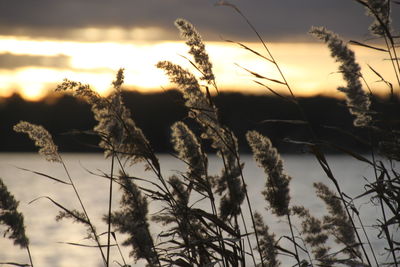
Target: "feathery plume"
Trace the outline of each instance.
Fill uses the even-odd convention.
[[[218,184],[217,193],[222,195],[220,207],[221,215],[224,218],[240,214],[240,206],[245,197],[245,189],[240,179],[241,169],[244,166],[239,166],[236,156],[238,151],[238,146],[237,139],[231,131],[221,126],[218,120],[217,110],[211,100],[201,91],[199,82],[193,74],[179,66],[167,61],[162,61],[157,64],[158,68],[164,69],[171,82],[176,83],[183,94],[185,100],[185,105],[190,109],[189,116],[195,119],[202,127],[201,138],[211,140],[213,148],[217,149],[219,155],[224,161],[224,168],[218,180]],[[180,29],[182,34],[188,41],[186,42],[191,48],[190,52],[195,58],[196,67],[201,71],[208,82],[214,82],[214,77],[211,70],[211,63],[210,63],[200,36],[191,24],[184,20],[178,19],[176,23]]]
[[[112,82],[113,85],[116,90],[119,91],[121,90],[121,87],[124,82],[124,69],[122,68],[120,68],[117,73],[116,78],[116,80]]]
[[[172,191],[171,193],[173,197],[176,201],[178,206],[187,207],[187,206],[189,202],[190,193],[188,190],[187,186],[178,176],[174,175],[173,174],[170,178],[169,176],[168,182],[171,186],[173,190]]]
[[[302,227],[301,232],[305,237],[305,242],[309,244],[312,248],[312,252],[314,256],[315,260],[319,261],[322,266],[331,267],[335,258],[328,253],[330,249],[326,244],[329,237],[328,236],[325,229],[323,228],[323,224],[321,220],[311,215],[309,210],[301,206],[292,206],[291,211],[297,216],[302,219],[301,226]]]
[[[103,138],[98,145],[104,149],[105,155],[107,157],[111,156],[113,152],[119,153],[123,157],[131,159],[132,164],[145,159],[149,159],[153,162],[155,166],[158,166],[158,161],[152,152],[148,141],[140,128],[136,126],[135,122],[132,120],[130,111],[124,105],[121,93],[121,86],[124,80],[124,70],[120,69],[116,75],[116,79],[113,83],[115,90],[112,94],[107,97],[102,97],[96,92],[91,89],[89,85],[82,85],[82,83],[65,80],[55,91],[72,90],[75,97],[83,97],[91,107],[94,117],[99,122],[93,129]]]
[[[244,164],[238,165],[234,156],[232,152],[227,150],[218,153],[219,156],[223,157],[224,163],[224,167],[220,176],[218,176],[216,193],[221,194],[220,209],[220,213],[221,217],[225,219],[240,214],[241,210],[241,205],[245,198],[245,189],[240,179],[241,171]]]
[[[19,203],[14,197],[8,190],[2,179],[0,177],[0,224],[6,225],[8,227],[3,236],[8,236],[8,238],[13,240],[15,245],[18,245],[22,248],[27,248],[29,244],[29,240],[25,233],[24,218],[22,214],[17,211]]]
[[[200,86],[195,76],[187,70],[184,69],[180,66],[168,61],[160,61],[156,66],[161,69],[165,71],[171,82],[177,84],[179,88],[182,92],[185,100],[185,104],[190,110],[189,116],[196,119],[200,124],[204,126],[209,125],[214,125],[218,122],[217,115],[217,111],[216,107],[212,104],[210,104],[205,94],[201,91]]]
[[[171,81],[172,82],[178,85],[182,92],[185,100],[185,104],[189,109],[189,116],[197,121],[202,126],[204,131],[201,137],[205,139],[211,139],[213,148],[220,149],[227,146],[225,143],[232,139],[228,135],[227,131],[219,125],[217,112],[217,108],[213,105],[202,91],[201,92],[200,86],[195,76],[188,71],[177,65],[167,61],[157,63],[157,67],[165,70]]]
[[[363,1],[366,6],[367,14],[375,19],[370,26],[369,29],[372,34],[379,36],[384,36],[387,32],[387,31],[391,32],[390,26],[391,22],[390,15],[391,10],[390,5],[390,0],[365,0]]]
[[[43,126],[32,124],[28,122],[24,121],[20,121],[18,124],[14,125],[13,129],[15,132],[19,132],[28,134],[29,138],[34,141],[36,146],[40,148],[39,150],[39,154],[43,155],[47,161],[56,162],[61,162],[61,159],[58,150],[57,146],[54,144],[53,139],[51,135]]]
[[[262,192],[265,198],[268,202],[273,213],[274,213],[278,216],[288,215],[290,198],[289,191],[289,183],[292,178],[283,172],[283,163],[278,152],[272,145],[270,139],[262,135],[256,131],[249,131],[246,135],[247,140],[252,150],[254,158],[258,165],[263,168],[267,176],[266,187],[264,191]]]
[[[225,163],[225,167],[218,181],[219,185],[217,193],[221,194],[228,189],[229,190],[221,199],[221,216],[225,218],[231,215],[237,215],[240,210],[240,206],[244,199],[245,195],[243,187],[239,177],[242,166],[238,166],[235,155],[238,149],[237,139],[232,132],[226,129],[219,124],[216,107],[208,100],[204,93],[200,90],[200,86],[195,76],[188,71],[177,65],[167,61],[162,61],[157,64],[158,68],[164,69],[172,82],[177,84],[182,93],[185,100],[185,105],[190,109],[189,116],[195,119],[202,127],[203,132],[200,136],[204,139],[209,139],[212,143],[212,147],[218,150],[218,155],[224,159]]]
[[[180,18],[175,21],[176,26],[180,31],[182,37],[186,39],[186,43],[190,48],[189,52],[193,57],[195,61],[196,65],[199,70],[203,75],[202,80],[206,80],[210,84],[214,83],[215,77],[212,70],[212,64],[209,59],[209,57],[202,39],[201,35],[197,32],[195,28],[191,23],[184,19]]]
[[[174,149],[178,154],[179,158],[188,164],[189,168],[189,179],[194,180],[198,180],[206,174],[207,158],[204,152],[202,151],[201,146],[197,138],[194,133],[190,130],[186,124],[182,122],[175,122],[171,127],[172,132],[171,137],[171,141],[173,145]]]
[[[331,55],[336,61],[340,63],[339,69],[342,74],[344,79],[347,83],[347,87],[339,87],[338,90],[346,94],[347,105],[351,114],[355,115],[354,125],[360,127],[369,125],[372,119],[370,115],[368,115],[370,104],[370,99],[363,90],[360,78],[360,67],[356,62],[354,52],[347,47],[339,37],[339,36],[323,27],[311,27],[310,33],[317,38],[325,42],[328,46],[331,52]]]
[[[107,104],[107,103],[104,98],[101,97],[98,93],[91,89],[89,85],[88,84],[84,84],[66,79],[64,79],[62,84],[59,84],[55,90],[57,92],[71,90],[73,91],[73,96],[78,97],[84,98],[86,102],[92,106],[94,106],[98,109],[104,108]]]
[[[130,256],[134,256],[135,260],[144,259],[152,266],[156,266],[158,262],[158,257],[150,231],[147,217],[148,213],[148,203],[146,197],[143,196],[138,186],[125,174],[120,174],[118,179],[123,193],[120,202],[120,210],[116,211],[111,214],[111,223],[116,229],[118,231],[124,234],[128,234],[128,238],[123,243],[124,246],[132,246],[132,251],[130,252]],[[103,219],[108,221],[108,216]]]
[[[92,108],[92,110],[98,123],[93,129],[100,134],[103,138],[99,145],[101,147],[105,150],[106,157],[111,156],[113,151],[121,154],[122,157],[130,158],[133,163],[151,157],[148,149],[149,147],[149,143],[147,139],[144,135],[141,129],[137,127],[134,121],[132,120],[130,111],[124,105],[121,94],[119,92],[115,92],[105,99],[108,101],[108,106],[100,109],[96,108]]]
[[[275,234],[269,232],[269,227],[265,224],[261,215],[257,211],[254,214],[255,227],[256,227],[255,231],[256,231],[260,239],[259,241],[260,245],[259,250],[260,248],[260,254],[262,258],[262,262],[263,262],[269,267],[275,267],[280,266],[280,262],[277,258],[278,252],[275,246],[276,242],[275,238]]]
[[[358,258],[360,254],[359,250],[359,246],[355,240],[355,233],[350,221],[344,208],[340,200],[335,193],[330,190],[325,184],[321,183],[314,183],[314,187],[316,191],[317,196],[322,199],[325,203],[327,207],[329,214],[323,217],[324,229],[330,231],[335,237],[336,243],[345,245],[344,253],[348,254],[352,259]]]
[[[91,223],[84,212],[81,212],[75,209],[71,209],[73,210],[65,210],[59,211],[58,215],[54,219],[58,222],[65,219],[69,219],[73,221],[72,222],[76,223],[80,223],[84,225],[86,227],[86,231],[87,235],[86,234],[86,239],[91,239],[96,241],[96,236],[95,238],[96,233],[96,229]]]

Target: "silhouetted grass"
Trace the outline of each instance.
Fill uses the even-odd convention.
[[[51,136],[43,127],[23,121],[13,127],[17,132],[27,133],[47,160],[60,164],[67,174],[68,182],[35,172],[54,181],[70,185],[80,204],[80,210],[70,209],[48,197],[44,197],[61,210],[56,219],[71,219],[86,226],[105,266],[111,266],[110,247],[117,246],[115,232],[127,235],[122,245],[130,247],[130,255],[136,260],[145,260],[149,266],[280,266],[285,255],[293,266],[398,266],[400,246],[399,234],[400,218],[400,175],[395,163],[400,160],[400,140],[399,121],[385,121],[385,114],[378,114],[371,105],[371,92],[365,91],[361,71],[353,52],[339,36],[321,27],[312,28],[311,33],[328,44],[333,58],[340,63],[339,71],[343,74],[346,85],[338,89],[345,94],[347,110],[352,114],[354,127],[366,134],[358,136],[333,127],[329,129],[348,134],[370,148],[370,156],[362,155],[345,147],[321,140],[272,53],[251,22],[237,7],[221,0],[219,5],[230,6],[241,15],[259,38],[265,49],[265,55],[246,46],[240,45],[276,67],[282,77],[278,79],[248,70],[260,84],[292,104],[299,111],[299,117],[288,120],[268,119],[264,123],[285,123],[307,128],[307,136],[302,140],[286,139],[290,143],[300,146],[313,155],[326,175],[325,182],[314,183],[316,194],[326,206],[327,214],[318,218],[308,208],[293,202],[290,193],[290,177],[286,173],[279,153],[269,138],[257,131],[249,130],[246,134],[247,141],[257,163],[265,172],[265,186],[263,193],[269,214],[285,224],[290,235],[278,236],[272,233],[261,212],[253,210],[243,170],[244,165],[240,157],[238,140],[234,132],[224,124],[210,91],[218,89],[211,63],[200,35],[191,23],[179,18],[175,23],[189,47],[190,61],[198,75],[171,62],[161,61],[157,64],[180,89],[188,117],[171,125],[171,143],[174,150],[173,156],[184,162],[187,168],[166,177],[151,143],[136,122],[124,102],[121,86],[124,80],[124,70],[120,69],[113,84],[115,90],[109,97],[102,97],[85,84],[66,80],[58,87],[57,91],[71,90],[74,96],[82,99],[88,103],[96,121],[94,128],[83,133],[100,137],[99,147],[110,161],[110,173],[102,174],[109,182],[108,206],[104,208],[104,221],[107,225],[107,242],[103,241],[92,223],[71,176]],[[338,150],[374,168],[375,180],[359,186],[366,189],[358,196],[348,196],[338,181],[325,155],[325,147]],[[396,75],[400,73],[397,45],[391,29],[389,16],[391,1],[358,0],[376,20],[370,30],[383,39]],[[17,214],[18,220],[1,220],[12,232],[11,238],[18,244],[28,248],[21,215],[16,211],[17,203],[1,182],[2,187],[0,219],[11,214]],[[379,231],[378,238],[386,241],[387,247],[379,249],[373,247],[370,242],[373,232],[367,230],[359,216],[362,212],[352,202],[361,197],[370,205],[379,205],[381,212],[376,218]],[[204,148],[205,143],[209,144],[222,163],[223,167],[218,175],[208,174],[208,158]],[[146,169],[154,174],[155,181],[129,175],[125,166],[143,162]],[[113,185],[118,186],[122,192],[119,208],[114,210],[111,205]],[[274,84],[284,85],[290,93],[284,96],[274,91]],[[158,204],[159,211],[152,215],[148,213],[150,202]],[[162,225],[162,232],[153,233],[150,224]],[[375,256],[385,252],[389,257],[382,259]],[[326,183],[332,184],[333,191]],[[129,266],[124,259],[124,266]]]

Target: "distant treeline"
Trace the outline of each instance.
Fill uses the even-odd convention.
[[[248,130],[255,129],[268,136],[281,152],[304,152],[305,146],[297,142],[309,142],[312,138],[324,144],[330,153],[335,151],[330,144],[348,149],[356,150],[360,152],[367,151],[367,147],[362,140],[355,138],[355,135],[368,138],[364,130],[351,128],[353,120],[346,107],[344,100],[324,97],[298,98],[302,111],[293,103],[282,98],[270,96],[247,95],[236,93],[222,93],[212,98],[218,108],[222,123],[232,129],[239,139],[240,150],[246,153],[249,149],[243,137]],[[32,142],[26,136],[12,132],[12,126],[21,120],[42,125],[51,132],[61,152],[93,152],[100,151],[97,147],[98,140],[96,136],[78,133],[87,130],[91,130],[96,123],[91,113],[89,105],[68,95],[62,97],[52,101],[48,99],[40,102],[29,102],[24,100],[17,94],[0,102],[0,152],[21,151],[36,151]],[[196,131],[196,126],[191,119],[187,117],[187,109],[179,92],[171,90],[162,93],[144,94],[136,92],[124,92],[124,99],[126,106],[131,109],[133,118],[152,144],[155,152],[170,152],[172,148],[169,141],[171,124],[182,119]],[[386,121],[381,123],[398,122],[400,113],[399,99],[384,100],[380,99],[373,99],[373,110],[379,112],[374,116],[379,118],[381,113],[386,113]],[[309,125],[302,122],[304,115],[310,123]],[[313,130],[315,137],[310,136],[310,125]],[[388,113],[391,119],[387,120]],[[209,149],[206,142],[205,147]]]

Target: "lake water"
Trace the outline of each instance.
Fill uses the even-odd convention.
[[[86,231],[82,225],[73,223],[69,221],[56,222],[54,218],[58,214],[58,209],[46,199],[40,199],[30,204],[30,201],[41,196],[48,196],[69,208],[79,209],[79,205],[70,186],[61,184],[17,168],[19,167],[42,172],[66,181],[66,175],[61,165],[47,162],[37,154],[22,154],[0,153],[0,176],[13,194],[20,203],[19,210],[24,214],[27,227],[26,231],[28,236],[35,266],[47,267],[102,266],[100,256],[97,248],[76,247],[64,243],[69,242],[91,244],[85,239]],[[90,174],[87,170],[98,172],[110,172],[110,161],[105,160],[101,154],[64,154],[63,157],[91,218],[95,224],[99,233],[107,231],[107,226],[100,220],[107,211],[108,201],[108,181],[97,176]],[[292,198],[291,203],[303,205],[311,210],[314,214],[321,215],[326,212],[323,203],[315,196],[312,184],[316,181],[322,181],[334,188],[313,157],[306,155],[283,155],[285,171],[293,178],[290,185]],[[372,180],[373,173],[370,167],[349,157],[332,155],[327,157],[335,174],[344,192],[350,196],[354,196],[362,193],[366,178]],[[256,166],[250,155],[246,155],[241,158],[245,164],[244,173],[253,208],[263,214],[266,222],[278,236],[288,233],[287,224],[272,216],[265,209],[265,203],[260,193],[263,189],[265,176],[262,170]],[[0,236],[0,262],[12,262],[25,263],[29,262],[25,251],[13,246],[11,241]],[[165,176],[185,170],[184,164],[167,155],[159,155],[162,168]],[[379,209],[368,207],[365,199],[355,204],[361,210],[364,222],[367,226],[375,223],[375,215],[379,215]],[[130,175],[150,179],[154,178],[152,174],[143,170],[143,165],[126,168]],[[210,174],[218,174],[222,165],[220,160],[216,157],[210,157]],[[112,258],[115,262],[110,266],[118,266],[117,262],[122,262],[117,250],[112,249]],[[133,260],[128,257],[130,248],[122,247],[123,253],[128,262],[133,264]],[[119,191],[115,189],[113,207],[118,208]],[[374,246],[379,247],[383,245],[377,241],[373,241]],[[157,207],[152,206],[150,212],[157,212]],[[118,235],[121,244],[124,237]],[[289,261],[283,257],[282,262]],[[143,266],[139,263],[133,266]],[[0,226],[2,232],[5,228]]]

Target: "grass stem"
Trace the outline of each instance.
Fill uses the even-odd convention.
[[[29,246],[28,244],[26,247],[30,262],[31,267],[34,267],[32,258]]]
[[[68,170],[63,160],[60,155],[61,162],[73,189],[77,197],[83,211],[89,224],[89,226],[93,235],[98,248],[99,248],[104,264],[107,266],[107,261],[103,251],[101,247],[101,244],[98,237],[95,229],[92,223],[91,222],[85,207],[78,192],[76,187]]]
[[[287,213],[287,217],[290,230],[291,234],[292,241],[294,246],[295,254],[295,258],[299,267],[301,266],[300,258],[299,255],[297,247],[297,243],[295,239],[293,228],[293,224],[292,224],[290,215],[291,214]]]
[[[107,257],[106,259],[107,267],[109,266],[110,246],[111,224],[111,219],[112,199],[113,181],[114,165],[115,154],[113,150],[112,155],[111,164],[110,177],[109,194],[108,213],[108,219],[107,223],[108,223],[107,242]]]

